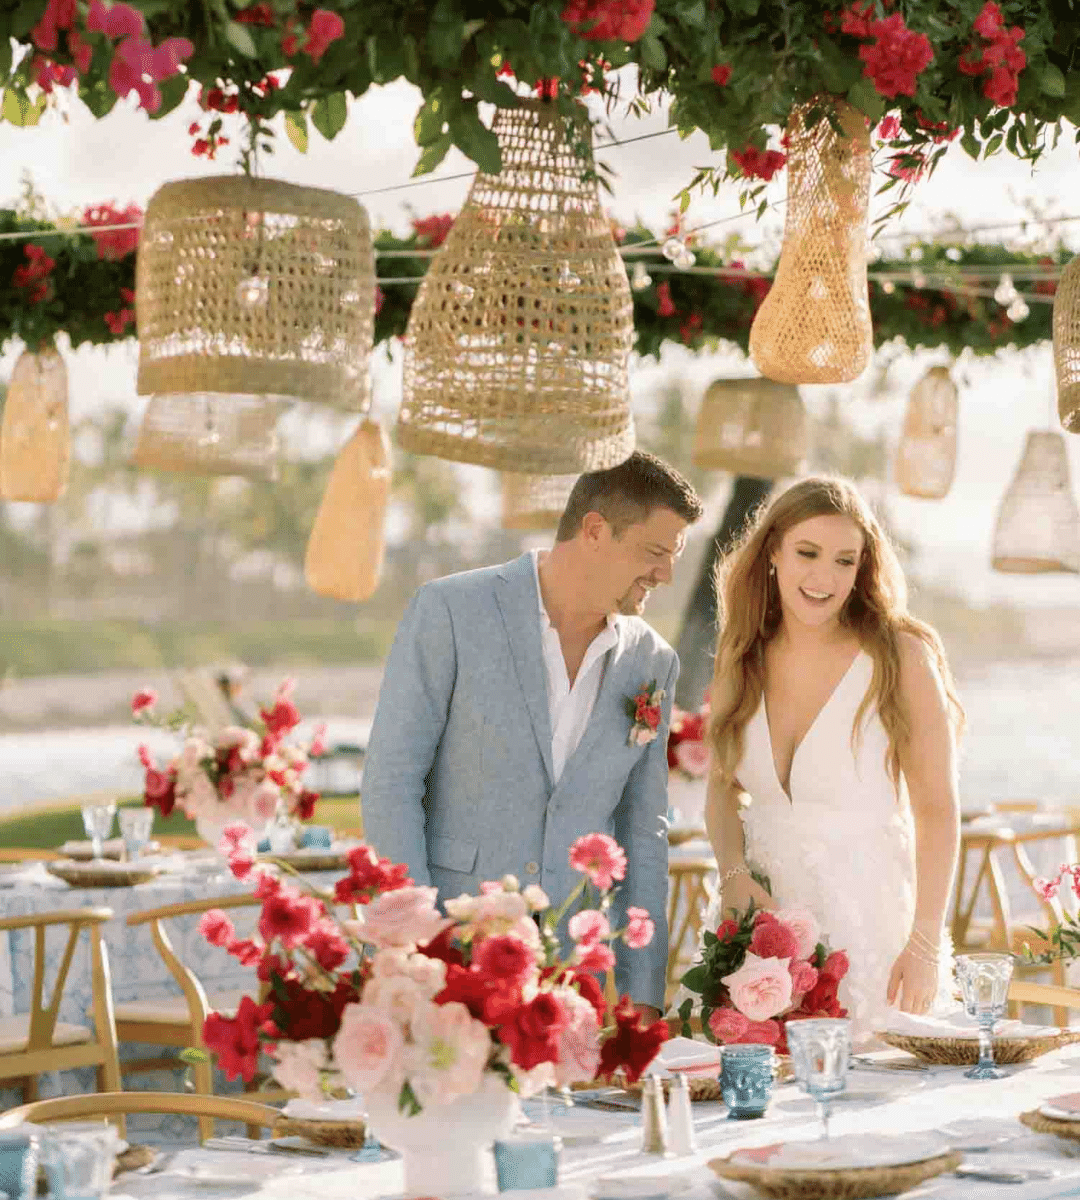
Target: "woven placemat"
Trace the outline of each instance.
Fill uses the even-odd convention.
[[[747,1183],[759,1192],[776,1200],[852,1200],[904,1192],[933,1177],[956,1169],[964,1158],[960,1152],[949,1152],[919,1162],[887,1167],[857,1168],[833,1170],[788,1170],[746,1163],[735,1163],[728,1158],[710,1160],[708,1166],[721,1178]]]
[[[273,1128],[273,1137],[297,1136],[319,1145],[333,1148],[352,1149],[359,1148],[365,1143],[366,1127],[364,1120],[320,1120],[281,1116],[276,1121]]]
[[[115,1157],[113,1169],[113,1176],[139,1169],[151,1165],[162,1151],[152,1146],[137,1144],[129,1144],[126,1149]]]
[[[1074,1140],[1080,1140],[1080,1120],[1067,1120],[1048,1117],[1036,1110],[1030,1110],[1020,1114],[1019,1119],[1024,1125],[1036,1132],[1052,1134]]]
[[[96,868],[92,863],[53,861],[45,864],[48,872],[73,886],[87,888],[123,886],[131,886],[150,881],[160,873],[153,867],[138,867],[134,865],[119,867],[115,865],[108,867]]]
[[[328,849],[320,854],[307,851],[297,851],[276,853],[270,852],[263,853],[256,856],[261,860],[278,861],[300,872],[317,871],[344,870],[348,865],[347,852]]]
[[[887,1031],[878,1031],[875,1035],[889,1045],[914,1055],[923,1061],[936,1065],[974,1065],[978,1060],[979,1050],[977,1038],[940,1038],[905,1035]],[[1046,1053],[1080,1040],[1080,1030],[1067,1030],[1045,1037],[1023,1038],[993,1038],[994,1060],[1001,1065],[1011,1065],[1028,1062]]]

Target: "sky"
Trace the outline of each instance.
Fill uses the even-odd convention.
[[[944,501],[921,501],[889,492],[888,511],[896,530],[916,547],[915,568],[923,579],[961,590],[977,602],[1007,601],[1022,607],[1080,602],[1080,576],[1006,576],[989,569],[990,547],[996,509],[1020,458],[1026,433],[1054,422],[1052,353],[1048,347],[957,364],[954,375],[960,387],[959,455],[955,484]],[[36,128],[19,129],[0,122],[0,201],[14,203],[27,173],[53,213],[64,214],[104,201],[145,204],[166,180],[234,171],[239,128],[223,130],[233,140],[214,163],[190,155],[189,124],[201,115],[194,98],[157,123],[122,100],[108,117],[96,122],[75,98],[49,110]],[[298,154],[279,131],[276,151],[261,168],[269,176],[358,195],[374,225],[406,232],[411,216],[458,210],[466,195],[473,165],[452,150],[434,176],[410,181],[417,154],[411,128],[421,95],[403,82],[374,89],[352,103],[348,124],[332,143],[312,131],[307,155]],[[1080,214],[1080,161],[1069,127],[1057,148],[1035,167],[1001,155],[976,165],[954,142],[934,176],[916,186],[909,210],[888,227],[885,245],[941,227],[951,217],[967,229],[1031,216],[1031,211],[1068,217]],[[684,141],[673,133],[598,152],[613,170],[614,195],[604,202],[624,223],[639,218],[655,230],[667,225],[675,195],[690,180],[696,166],[718,161],[701,134]],[[140,411],[146,400],[135,395],[136,344],[105,348],[86,347],[68,356],[73,419],[109,402]],[[907,393],[929,365],[947,361],[943,354],[902,354],[890,365],[885,396],[870,398],[874,367],[840,393],[852,420],[867,434],[882,430],[893,443],[899,435]],[[635,405],[645,406],[656,389],[677,376],[701,391],[717,376],[752,373],[752,366],[731,353],[695,355],[673,346],[660,361],[636,361],[631,375]],[[700,236],[720,240],[736,231],[748,247],[779,245],[784,209],[767,212],[760,225],[739,210],[736,190],[728,185],[717,196],[696,194],[684,221],[692,228],[722,221]],[[373,360],[376,411],[391,421],[400,396],[400,354],[392,364],[377,350]],[[610,115],[610,131],[620,140],[667,129],[666,113],[658,108],[645,117]],[[1080,488],[1080,437],[1067,434],[1075,494]],[[826,389],[807,387],[802,392],[811,412],[821,407]],[[1060,226],[1068,245],[1080,248],[1080,221]],[[12,346],[0,359],[0,378],[9,375],[19,349]],[[783,173],[767,190],[770,202],[784,200]],[[489,493],[473,480],[475,495]],[[718,496],[725,480],[717,475]]]

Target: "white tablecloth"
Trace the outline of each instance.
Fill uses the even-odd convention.
[[[1070,1047],[1012,1072],[1005,1081],[977,1082],[964,1079],[962,1069],[937,1068],[927,1073],[855,1070],[850,1077],[862,1100],[840,1103],[832,1123],[832,1135],[941,1129],[960,1120],[991,1136],[1002,1131],[1015,1137],[988,1152],[969,1152],[969,1163],[998,1167],[1039,1166],[1057,1171],[1055,1177],[1018,1184],[998,1184],[943,1175],[918,1190],[921,1200],[1037,1200],[1080,1194],[1080,1144],[1029,1132],[1015,1117],[1047,1097],[1075,1089],[1080,1078],[1080,1047]],[[699,1149],[693,1156],[661,1158],[641,1153],[637,1113],[607,1113],[581,1106],[555,1116],[564,1137],[577,1125],[594,1136],[564,1148],[560,1184],[579,1184],[586,1196],[594,1179],[612,1175],[665,1176],[686,1185],[670,1194],[685,1200],[716,1200],[716,1196],[748,1197],[753,1194],[739,1184],[721,1187],[706,1163],[739,1147],[816,1137],[819,1129],[812,1101],[792,1083],[778,1088],[767,1116],[759,1121],[730,1122],[721,1103],[693,1105]],[[244,1197],[265,1200],[372,1200],[376,1197],[401,1195],[404,1180],[399,1160],[356,1164],[340,1153],[325,1159],[305,1159],[205,1150],[187,1150],[174,1157],[165,1173],[142,1176],[122,1175],[113,1186],[112,1200],[198,1200],[212,1187],[215,1200]]]

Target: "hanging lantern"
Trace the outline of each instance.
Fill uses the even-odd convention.
[[[147,469],[206,475],[242,475],[252,477],[273,478],[276,471],[277,442],[276,425],[288,402],[280,398],[271,399],[252,395],[220,395],[204,394],[167,394],[152,397],[142,420],[132,458],[133,464]]]
[[[340,600],[359,601],[368,599],[377,588],[383,560],[385,516],[391,481],[389,440],[377,422],[365,419],[340,453],[334,465],[308,541],[305,559],[305,576],[310,587],[317,593]]]
[[[63,359],[51,341],[35,351],[24,350],[15,365],[4,402],[2,425],[0,429],[0,496],[7,500],[41,503],[55,503],[66,487],[70,457],[67,372]]]
[[[146,418],[155,424],[141,439],[143,465],[193,471],[227,469],[223,435],[209,468],[205,419],[210,408],[217,433],[229,424],[224,411],[231,405],[246,411],[266,403],[276,415],[291,400],[307,400],[354,412],[365,411],[370,399],[369,363],[373,340],[375,290],[373,246],[366,212],[353,199],[329,191],[243,176],[227,176],[167,183],[155,193],[146,211],[137,258],[136,285],[139,343],[138,393],[155,396]],[[248,459],[264,456],[266,438],[246,451],[237,446],[236,471],[250,474]],[[156,461],[157,425],[169,426],[168,450]],[[235,424],[257,430],[259,423],[242,415]]]
[[[1025,574],[1056,572],[1080,572],[1080,511],[1072,492],[1067,452],[1063,435],[1053,431],[1030,431],[1021,462],[1001,504],[994,535],[992,565],[997,571]]]
[[[766,379],[716,379],[707,389],[703,398],[695,431],[692,460],[696,467],[725,470],[735,474],[767,479],[774,479],[798,473],[808,452],[809,434],[808,418],[797,388],[788,384],[779,384]]]
[[[936,366],[929,369],[912,390],[905,415],[903,429],[896,456],[895,475],[898,488],[903,494],[930,499],[940,499],[949,492],[955,472],[957,445],[958,393],[947,366]]]
[[[1080,433],[1080,257],[1073,259],[1062,271],[1053,304],[1053,345],[1057,385],[1059,414],[1063,427],[1069,432]]]
[[[751,358],[763,376],[784,383],[835,383],[855,380],[869,364],[873,348],[867,284],[867,228],[871,165],[869,134],[864,114],[841,99],[821,99],[796,107],[789,121],[787,160],[788,183],[784,238],[774,282],[753,320],[749,345]],[[823,110],[829,104],[842,133],[835,131]],[[807,121],[815,112],[819,118],[810,126]]]
[[[572,489],[578,479],[578,475],[534,475],[504,472],[501,476],[502,510],[502,527],[507,530],[540,531],[554,528],[559,522]]]
[[[410,313],[405,342],[403,397],[398,425],[400,445],[408,450],[524,474],[574,473],[609,468],[626,459],[634,448],[634,429],[629,406],[628,361],[633,335],[633,308],[628,278],[600,203],[592,157],[590,121],[583,105],[569,118],[548,101],[524,100],[519,108],[498,110],[492,127],[501,147],[503,170],[497,177],[480,171],[442,247],[430,264]]]

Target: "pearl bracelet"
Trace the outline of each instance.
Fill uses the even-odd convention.
[[[743,864],[729,869],[721,878],[718,886],[721,891],[724,886],[730,879],[739,874],[750,874],[749,868]]]

